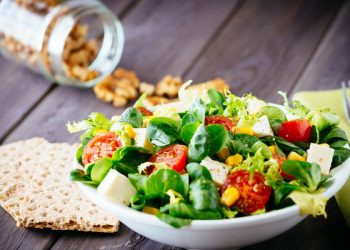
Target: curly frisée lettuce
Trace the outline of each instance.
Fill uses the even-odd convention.
[[[132,195],[127,203],[134,209],[155,215],[164,222],[176,228],[180,228],[189,224],[194,220],[228,219],[265,213],[294,204],[299,206],[301,214],[321,215],[326,216],[325,209],[327,200],[321,193],[333,182],[328,170],[341,164],[350,157],[349,143],[345,133],[338,127],[339,117],[327,109],[310,110],[298,102],[290,102],[285,93],[280,93],[284,99],[284,107],[268,103],[250,94],[238,96],[228,90],[222,93],[215,89],[201,90],[188,88],[192,81],[188,81],[179,90],[179,105],[161,105],[152,108],[152,112],[139,112],[146,109],[142,103],[143,95],[134,106],[127,109],[117,118],[109,119],[100,113],[95,112],[81,122],[68,123],[67,128],[72,133],[82,131],[81,145],[76,154],[81,167],[72,171],[70,177],[72,181],[80,181],[95,187],[103,186],[117,200],[125,200],[125,193],[121,194],[105,181],[107,174],[112,170],[118,172],[133,190]],[[320,156],[315,148],[321,148],[325,154]]]

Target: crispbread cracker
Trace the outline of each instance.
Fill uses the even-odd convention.
[[[40,137],[22,141],[6,145],[0,147],[0,204],[17,222],[17,226],[41,228],[50,228],[56,230],[74,230],[112,233],[118,230],[119,222],[117,218],[112,214],[105,212],[87,199],[83,195],[75,184],[70,182],[67,178],[74,162],[74,153],[77,147],[63,143],[50,143]]]

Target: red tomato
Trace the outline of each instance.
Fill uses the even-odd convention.
[[[222,115],[213,115],[205,118],[205,125],[218,124],[219,124],[223,125],[226,129],[227,131],[231,131],[235,124],[232,120]]]
[[[159,163],[163,163],[167,164],[167,166],[180,173],[182,173],[185,168],[187,161],[188,148],[184,145],[177,144],[173,144],[165,147],[161,149],[150,157],[149,162]]]
[[[293,120],[282,123],[281,127],[278,132],[278,136],[279,136],[286,140],[290,142],[307,142],[310,140],[311,136],[311,126],[308,120]]]
[[[143,107],[137,106],[139,107],[135,107],[142,113],[142,115],[146,116],[150,116],[153,115],[153,112],[144,107]]]
[[[282,169],[282,165],[283,163],[286,159],[286,158],[278,154],[275,153],[271,156],[277,161],[278,165],[278,168],[281,175],[283,177],[286,179],[291,180],[295,179],[295,177],[287,173]]]
[[[103,133],[99,134],[89,141],[85,147],[84,148],[82,156],[82,161],[84,165],[94,162],[95,162],[102,158],[107,157],[111,158],[114,152],[122,145],[119,136],[118,136],[113,132],[105,132],[107,133]]]
[[[245,170],[239,170],[230,174],[227,178],[224,184],[221,188],[221,194],[229,187],[234,187],[238,189],[240,196],[238,200],[234,204],[241,212],[246,213],[252,213],[260,209],[264,208],[270,197],[271,193],[271,187],[265,184],[265,177],[261,174],[256,171],[251,179],[249,171]]]

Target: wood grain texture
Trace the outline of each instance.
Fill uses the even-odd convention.
[[[315,54],[298,81],[293,87],[291,92],[294,92],[302,90],[311,90],[332,89],[340,87],[340,82],[350,80],[350,62],[349,58],[350,52],[350,3],[348,0],[344,5],[339,14],[333,23],[329,31],[326,35],[324,40],[322,41]]]
[[[222,32],[186,75],[187,79],[205,80],[219,75],[230,82],[234,92],[240,94],[251,92],[262,98],[272,101],[281,101],[276,94],[277,90],[288,90],[294,83],[302,71],[332,20],[338,9],[341,1],[314,1],[249,1],[245,3],[236,16],[232,17]]]

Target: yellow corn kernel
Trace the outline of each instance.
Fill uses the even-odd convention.
[[[271,145],[273,146],[269,146],[269,148],[272,154],[276,154],[277,153],[277,149],[275,145]]]
[[[134,138],[136,137],[136,133],[132,126],[128,125],[125,127],[125,131],[128,137],[133,139]]]
[[[142,211],[145,213],[154,215],[158,213],[159,209],[152,207],[148,206],[144,206]]]
[[[225,163],[230,166],[236,166],[242,163],[243,159],[242,155],[238,154],[234,154],[236,155],[232,155],[226,158]]]
[[[222,148],[218,153],[217,151],[217,157],[222,161],[223,161],[228,157],[230,156],[230,153],[227,147]]]
[[[248,127],[242,127],[244,128],[239,128],[239,133],[243,134],[254,135],[255,135],[254,130],[253,132],[252,128]]]
[[[290,160],[303,161],[305,161],[305,158],[297,153],[292,151],[291,151],[287,158]]]
[[[154,116],[146,116],[148,117],[144,117],[143,122],[143,127],[147,127],[148,124],[150,120],[154,118]]]
[[[239,198],[240,195],[238,189],[234,187],[228,187],[224,192],[221,197],[221,203],[226,206],[229,207],[233,205]]]
[[[94,131],[94,134],[97,135],[99,134],[108,132],[108,130],[106,129],[96,129],[98,130]]]
[[[329,144],[325,143],[319,144],[321,146],[328,147],[329,148],[330,147]]]

